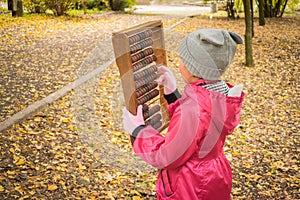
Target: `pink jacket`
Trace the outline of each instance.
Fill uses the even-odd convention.
[[[223,149],[224,142],[227,135],[232,133],[234,129],[239,123],[240,115],[244,93],[239,97],[230,97],[217,92],[207,90],[199,85],[204,84],[204,80],[200,80],[192,84],[187,85],[181,98],[167,106],[171,118],[169,127],[165,137],[150,126],[146,126],[139,131],[133,146],[135,153],[148,163],[155,167],[160,169],[156,187],[158,199],[167,199],[190,200],[202,199],[221,200],[230,199],[230,195],[232,184],[232,174],[230,165],[224,154]]]

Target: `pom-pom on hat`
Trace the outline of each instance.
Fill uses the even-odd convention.
[[[219,80],[222,75],[228,68],[235,54],[237,45],[243,43],[241,36],[236,33],[224,30],[210,29],[199,29],[189,34],[184,38],[179,47],[179,53],[182,60],[189,72],[195,76],[200,77],[207,80]]]

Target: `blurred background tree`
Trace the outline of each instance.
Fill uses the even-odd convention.
[[[108,0],[109,6],[112,9],[110,10],[117,11],[122,11],[126,8],[130,8],[136,4],[136,0]]]
[[[48,9],[47,8],[46,4],[44,0],[24,0],[24,6],[27,12],[30,13],[36,13],[40,14],[41,13],[46,13],[44,12]]]
[[[88,10],[92,10],[96,9],[100,11],[104,10],[108,8],[114,11],[122,11],[126,8],[130,8],[135,5],[136,5],[136,0],[23,0],[24,4],[25,11],[29,13],[44,13],[48,10],[50,10],[54,15],[59,16],[67,14],[67,12],[73,9],[80,10],[84,10],[84,14]]]

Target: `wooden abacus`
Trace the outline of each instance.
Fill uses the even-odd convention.
[[[163,23],[160,21],[152,21],[138,25],[128,29],[123,30],[119,32],[113,33],[112,40],[116,61],[120,74],[126,108],[133,114],[136,115],[138,105],[143,105],[143,114],[146,124],[149,124],[159,132],[168,126],[169,117],[166,111],[166,101],[163,96],[163,86],[159,86],[156,80],[159,75],[156,68],[160,65],[167,65],[166,53],[165,51],[164,40]]]

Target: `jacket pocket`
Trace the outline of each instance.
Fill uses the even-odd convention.
[[[169,197],[174,193],[173,190],[170,179],[168,171],[169,170],[161,169],[160,174],[161,174],[161,178],[164,190],[166,196]]]

